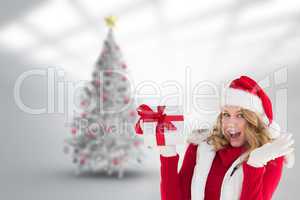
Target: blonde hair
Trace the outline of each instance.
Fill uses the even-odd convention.
[[[270,134],[268,130],[266,125],[258,114],[250,110],[241,108],[241,112],[242,114],[247,123],[245,128],[246,144],[245,143],[247,150],[248,153],[257,148],[271,141]],[[222,132],[222,113],[220,113],[217,118],[217,120],[206,141],[214,147],[215,151],[222,149],[229,145],[229,141],[226,138]]]

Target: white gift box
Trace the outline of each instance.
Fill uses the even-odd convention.
[[[164,133],[165,145],[173,145],[184,144],[185,139],[184,132],[184,120],[182,121],[171,121],[171,122],[176,128],[176,130],[169,130],[166,128],[164,128]],[[157,122],[153,122],[141,121],[141,125],[143,132],[143,134],[139,136],[142,137],[144,142],[144,145],[150,147],[158,146],[157,141],[156,134],[156,130]],[[166,106],[164,112],[167,116],[179,115],[183,115],[182,108],[177,106]],[[157,107],[152,107],[151,105],[151,109],[155,112],[157,112]]]

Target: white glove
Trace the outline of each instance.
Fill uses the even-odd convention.
[[[176,146],[174,145],[171,145],[167,146],[158,146],[159,152],[162,156],[166,157],[170,157],[175,156],[177,155]]]
[[[294,142],[294,141],[291,134],[283,134],[278,137],[278,138],[274,140],[270,143],[267,143],[260,147],[253,150],[250,154],[249,158],[247,162],[250,165],[254,167],[262,167],[267,164],[268,161],[272,160],[281,156],[283,156],[293,152],[295,150],[292,146]]]

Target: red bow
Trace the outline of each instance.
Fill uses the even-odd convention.
[[[165,128],[168,130],[177,130],[177,129],[172,122],[173,121],[183,121],[183,115],[168,115],[164,114],[165,106],[157,106],[157,112],[155,112],[148,106],[144,104],[141,104],[137,109],[138,114],[140,118],[136,124],[135,126],[135,130],[137,134],[143,134],[143,131],[141,127],[141,120],[144,122],[157,122],[156,129],[156,137],[157,145],[165,145],[165,141],[164,132]]]

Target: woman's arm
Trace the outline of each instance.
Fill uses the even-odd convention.
[[[240,200],[270,200],[274,192],[277,187],[280,180],[282,174],[283,162],[284,157],[280,157],[273,160],[269,161],[266,166],[260,167],[254,167],[246,163],[247,162],[243,163],[244,180],[243,181],[242,190]]]
[[[183,200],[190,199],[190,190],[193,171],[195,165],[197,145],[189,144],[185,153],[183,162],[179,174],[178,171],[178,167],[179,155],[171,156],[167,157],[167,156],[160,155],[161,165],[161,185],[160,183],[161,191],[161,200]]]

